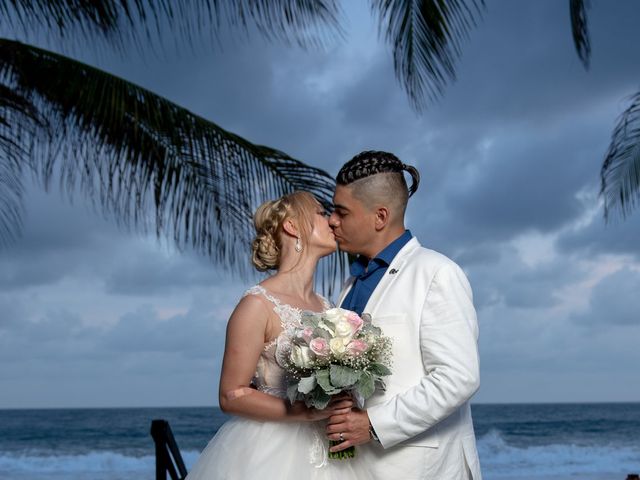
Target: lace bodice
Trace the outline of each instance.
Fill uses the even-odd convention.
[[[277,337],[266,344],[258,360],[255,374],[252,380],[252,384],[259,390],[282,398],[286,398],[286,381],[285,372],[278,364],[275,357]],[[301,317],[304,310],[281,302],[278,298],[270,294],[265,288],[260,285],[255,285],[246,291],[243,296],[250,295],[262,295],[273,304],[273,310],[280,319],[282,329],[285,330],[289,327],[300,325]],[[329,301],[323,297],[322,298],[324,309],[328,309],[332,307]]]

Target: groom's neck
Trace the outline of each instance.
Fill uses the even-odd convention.
[[[370,259],[374,258],[388,246],[402,235],[403,235],[406,229],[404,224],[394,226],[389,226],[389,227],[377,232],[370,243],[366,246],[366,252],[362,252],[362,255]]]

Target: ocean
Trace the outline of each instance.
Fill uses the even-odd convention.
[[[110,480],[153,479],[155,464],[153,441],[149,434],[151,419],[168,419],[188,469],[194,464],[200,452],[227,417],[217,408],[145,408],[0,410],[0,480]],[[472,405],[479,454],[484,479],[580,479],[625,480],[628,473],[640,473],[640,403],[594,404],[544,404]]]

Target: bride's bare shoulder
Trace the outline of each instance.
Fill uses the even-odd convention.
[[[229,319],[229,324],[236,323],[245,323],[247,322],[254,326],[258,322],[262,323],[267,321],[270,315],[269,302],[262,295],[256,294],[245,293],[236,306]]]

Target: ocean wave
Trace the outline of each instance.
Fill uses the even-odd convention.
[[[505,477],[533,475],[572,475],[608,472],[627,472],[640,470],[640,447],[627,445],[600,445],[582,446],[570,444],[553,444],[541,446],[516,447],[508,444],[497,430],[491,430],[479,439],[477,444],[483,473],[488,477]]]
[[[508,444],[498,430],[492,430],[479,438],[477,443],[481,466],[485,478],[519,477],[554,475],[565,476],[610,472],[628,472],[640,470],[640,447],[619,445],[581,446],[566,444],[556,444],[541,446],[518,447]],[[33,451],[26,453],[0,452],[0,478],[6,478],[2,473],[70,474],[68,478],[74,478],[72,474],[91,473],[128,472],[151,478],[155,467],[155,455],[136,456],[114,451],[94,451],[82,454],[62,454],[51,451]],[[181,453],[188,470],[194,465],[201,452],[186,450]]]
[[[117,452],[107,451],[96,451],[78,455],[58,454],[53,454],[49,452],[31,452],[27,454],[0,452],[0,472],[59,473],[65,472],[69,473],[90,472],[151,472],[155,471],[155,456],[132,456]],[[198,451],[183,451],[182,455],[187,468],[194,464],[199,455]]]

